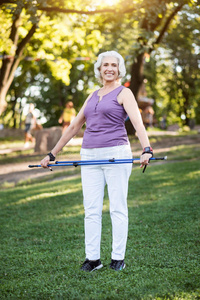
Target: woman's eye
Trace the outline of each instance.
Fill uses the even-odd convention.
[[[117,65],[115,64],[110,65],[112,66],[113,67],[117,67]],[[109,66],[108,64],[107,64],[102,65],[106,67]]]

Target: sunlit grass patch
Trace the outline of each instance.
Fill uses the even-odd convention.
[[[199,144],[195,145],[180,145],[172,147],[164,154],[168,156],[168,159],[179,160],[183,160],[200,159],[200,149]]]

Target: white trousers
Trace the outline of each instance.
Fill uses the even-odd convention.
[[[100,258],[101,229],[102,225],[102,213],[105,184],[107,184],[110,207],[110,213],[112,225],[112,252],[111,259],[120,260],[124,259],[128,232],[128,209],[127,205],[128,183],[132,168],[132,163],[119,164],[97,165],[81,166],[81,171],[83,194],[83,201],[85,212],[85,217],[84,221],[85,225],[85,247],[86,257],[90,260],[96,260]],[[132,153],[129,145],[119,145],[121,146],[89,149],[81,149],[81,160],[92,160],[109,159],[113,158],[118,159],[128,159],[132,158]]]

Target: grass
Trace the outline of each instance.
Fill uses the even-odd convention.
[[[160,157],[167,156],[167,162],[181,161],[185,161],[189,160],[189,161],[193,160],[197,160],[200,156],[200,151],[199,144],[193,144],[191,145],[179,145],[171,147],[165,151],[163,152],[158,152],[160,153],[153,155],[156,157]]]
[[[128,201],[129,209],[129,232],[126,256],[126,269],[122,272],[115,272],[108,268],[111,250],[111,228],[108,197],[106,193],[103,210],[103,228],[102,233],[101,256],[104,268],[96,272],[90,274],[80,271],[80,265],[84,259],[84,214],[82,200],[81,182],[80,178],[66,178],[52,183],[45,180],[21,184],[14,188],[10,188],[0,191],[0,197],[1,243],[0,247],[1,263],[1,278],[0,299],[133,299],[164,299],[200,299],[200,240],[199,236],[200,204],[200,189],[199,185],[200,171],[200,160],[192,160],[199,155],[198,150],[194,153],[192,148],[189,146],[183,149],[179,147],[171,152],[172,157],[178,157],[182,154],[184,158],[193,153],[189,160],[179,162],[162,164],[152,163],[144,175],[138,167],[134,167],[131,175]]]

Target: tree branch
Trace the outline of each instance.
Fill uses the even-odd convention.
[[[5,0],[0,0],[0,5],[12,3],[12,4],[16,4],[16,1],[9,0],[3,1]]]
[[[21,56],[26,44],[27,44],[35,32],[38,24],[33,24],[33,25],[29,32],[28,33],[22,40],[19,44],[16,51],[16,55]]]
[[[16,51],[16,58],[15,58],[10,71],[7,84],[8,84],[9,87],[12,82],[14,75],[15,72],[19,64],[21,57],[23,53],[23,51],[26,45],[29,41],[35,32],[37,27],[37,24],[34,24],[28,33],[25,37],[19,44]]]
[[[9,77],[10,72],[13,62],[14,58],[10,59],[4,59],[2,65],[0,73],[0,78],[1,86],[7,85],[6,84],[6,83]],[[16,50],[18,39],[18,28],[20,24],[20,16],[21,12],[19,13],[18,13],[13,21],[11,29],[11,32],[9,37],[12,41],[15,48]]]
[[[10,38],[15,46],[17,45],[18,39],[18,29],[20,25],[21,15],[21,11],[22,11],[21,9],[20,13],[18,13],[13,22],[11,29]]]
[[[178,5],[174,11],[172,11],[172,12],[167,19],[158,37],[154,43],[154,45],[159,44],[163,37],[165,32],[166,32],[168,27],[170,23],[174,17],[181,9],[184,5],[184,3],[180,4],[179,7]]]
[[[53,12],[70,13],[75,13],[80,14],[93,15],[99,13],[116,13],[116,10],[114,9],[103,9],[91,11],[77,10],[72,9],[68,9],[56,7],[47,7],[39,6],[38,9],[44,11],[49,12]],[[121,11],[120,10],[120,14],[125,13],[129,13],[134,11],[135,9],[133,6],[132,8],[128,8]]]
[[[100,13],[116,13],[116,10],[114,9],[108,9],[110,8],[96,10],[90,11],[78,10],[63,8],[55,7],[57,6],[45,7],[40,5],[40,6],[37,7],[37,9],[42,11],[49,12],[69,13],[84,14],[88,15],[92,15]],[[0,5],[12,3],[10,4],[15,4],[17,3],[13,0],[0,0]],[[135,9],[133,6],[132,8],[128,8],[121,11],[120,10],[120,14],[123,13],[130,13],[134,11]]]
[[[40,6],[39,5],[38,10],[40,10],[48,12],[53,12],[68,13],[72,13],[83,14],[92,15],[98,13],[113,13],[117,12],[113,9],[106,9],[90,11],[79,10],[69,9],[62,8],[56,7],[46,7]]]

